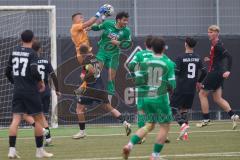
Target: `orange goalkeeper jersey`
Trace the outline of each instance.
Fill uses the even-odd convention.
[[[79,51],[79,49],[82,44],[86,44],[86,45],[90,46],[89,40],[87,32],[83,27],[83,23],[80,23],[76,24],[72,24],[72,26],[70,30],[71,36],[71,38],[74,44],[75,44],[76,50],[78,53]]]

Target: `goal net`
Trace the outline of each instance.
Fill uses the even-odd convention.
[[[33,31],[36,38],[40,40],[42,44],[43,56],[51,60],[54,70],[57,66],[56,61],[56,19],[55,6],[0,6],[0,54],[1,63],[0,64],[0,128],[4,127],[8,127],[11,121],[12,115],[11,110],[13,91],[13,85],[9,83],[5,75],[5,69],[7,65],[9,55],[15,47],[21,43],[20,39],[20,35],[23,30],[29,29]],[[57,109],[56,111],[57,99],[55,95],[56,94],[52,94],[52,101],[51,105],[52,107],[49,118],[53,127],[57,127]]]

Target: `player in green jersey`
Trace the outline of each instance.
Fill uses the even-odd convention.
[[[146,49],[144,50],[139,51],[135,54],[130,62],[129,61],[128,67],[130,72],[134,75],[135,80],[136,84],[141,78],[142,77],[137,75],[141,75],[140,71],[139,70],[139,65],[144,59],[145,58],[151,57],[153,54],[152,49],[151,51],[152,45],[151,47],[151,42],[154,36],[150,35],[145,38],[145,45]],[[142,128],[145,124],[144,112],[143,111],[141,107],[142,97],[138,97],[138,92],[141,92],[141,90],[144,90],[144,86],[135,86],[136,96],[136,102],[138,115],[138,119],[137,125],[138,123],[138,128]],[[145,138],[144,137],[140,143],[143,143],[145,140]]]
[[[154,37],[152,35],[148,35],[145,39],[145,45],[146,49],[144,50],[139,51],[135,54],[130,62],[129,61],[128,67],[130,72],[133,73],[136,82],[140,80],[141,80],[142,76],[138,76],[142,74],[139,71],[139,64],[143,62],[144,58],[147,58],[152,56],[153,55],[151,43]],[[144,117],[144,113],[141,107],[142,107],[142,97],[140,97],[136,96],[136,101],[138,116],[138,128],[144,127],[146,120]],[[136,95],[138,95],[138,92],[140,92],[146,88],[143,86],[135,86]],[[170,62],[171,63],[175,66],[175,64],[168,56],[163,53],[163,58]],[[140,143],[143,143],[145,140],[145,138],[144,137]],[[170,142],[167,138],[165,143],[169,143]]]
[[[104,64],[108,69],[108,81],[107,88],[108,92],[110,95],[114,95],[115,91],[114,81],[115,79],[116,73],[119,63],[120,49],[121,47],[125,47],[127,41],[128,44],[132,43],[131,42],[131,32],[129,28],[130,27],[127,27],[129,15],[125,12],[119,12],[116,16],[116,20],[106,20],[102,23],[98,25],[93,25],[90,30],[97,31],[102,30],[101,38],[99,42],[98,41],[99,48],[98,52],[96,56],[97,58],[101,63],[102,68]]]
[[[163,57],[163,53],[165,48],[165,42],[160,38],[154,38],[152,42],[152,49],[154,53],[150,56],[148,58],[144,58],[142,63],[140,63],[139,68],[139,76],[142,76],[142,81],[135,81],[136,85],[143,87],[146,89],[140,93],[138,91],[138,97],[142,97],[141,107],[145,115],[145,118],[147,122],[144,127],[140,128],[136,132],[131,138],[128,144],[124,146],[123,151],[123,158],[127,159],[134,145],[136,144],[151,131],[154,129],[156,123],[160,123],[160,129],[157,136],[152,155],[151,154],[150,160],[160,159],[160,153],[162,149],[168,134],[170,127],[170,123],[173,119],[170,105],[168,91],[174,89],[176,85],[175,78],[174,69],[174,65],[170,61]]]

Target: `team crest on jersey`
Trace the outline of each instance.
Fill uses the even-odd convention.
[[[123,31],[119,31],[119,35],[123,35]]]
[[[111,33],[107,36],[111,39],[114,40],[118,40],[119,36],[119,35],[115,33]]]

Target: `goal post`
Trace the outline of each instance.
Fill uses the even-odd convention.
[[[9,55],[13,49],[15,47],[20,44],[20,35],[23,30],[29,29],[33,30],[35,36],[41,41],[43,48],[43,52],[44,56],[50,59],[54,70],[56,71],[57,67],[57,58],[56,30],[56,7],[51,5],[46,6],[42,5],[40,6],[0,6],[0,26],[1,30],[0,37],[0,57],[1,61],[0,66],[0,127],[6,127],[10,124],[11,116],[11,109],[12,93],[13,87],[9,83],[4,75],[4,71],[6,67]],[[51,126],[55,128],[58,127],[57,108],[57,97],[53,89],[51,92],[51,117],[49,117],[51,122]]]

